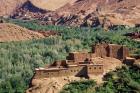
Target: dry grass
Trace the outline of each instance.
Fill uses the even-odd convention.
[[[0,16],[3,16],[12,14],[15,9],[19,7],[28,0],[0,0]]]

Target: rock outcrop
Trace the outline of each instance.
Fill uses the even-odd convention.
[[[20,0],[16,0],[14,4],[13,3],[9,3],[9,5],[7,5],[10,0],[5,0],[7,1],[2,0],[3,5],[2,3],[0,10],[0,15],[11,15],[12,18],[17,18],[29,20],[33,19],[37,19],[41,20],[43,24],[58,25],[65,25],[72,26],[85,27],[89,26],[90,27],[94,27],[99,25],[105,28],[106,29],[110,28],[114,26],[121,25],[132,27],[139,26],[140,24],[140,4],[139,6],[140,0],[133,0],[133,2],[130,0],[58,0],[60,1],[56,0],[25,0],[21,2]],[[6,11],[2,11],[4,10],[5,7]]]

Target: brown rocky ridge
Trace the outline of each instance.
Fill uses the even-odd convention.
[[[85,27],[89,26],[92,27],[101,26],[105,28],[109,28],[113,27],[117,25],[122,25],[132,27],[139,26],[140,22],[140,4],[139,6],[140,0],[133,0],[133,2],[130,0],[13,0],[15,1],[9,0],[2,0],[2,3],[0,3],[0,16],[9,16],[9,15],[13,18],[29,19],[27,20],[34,19],[38,19],[42,21],[42,24],[64,25],[71,26]]]
[[[140,7],[139,5],[140,1],[138,0],[134,0],[133,2],[130,0],[62,0],[58,1],[54,0],[46,0],[48,1],[42,0],[38,3],[36,2],[39,0],[32,0],[25,2],[29,4],[24,4],[25,5],[21,7],[16,9],[13,16],[12,15],[13,18],[30,19],[34,18],[42,21],[42,24],[61,25],[87,27],[87,26],[92,27],[101,26],[105,28],[110,28],[118,25],[122,25],[132,27],[138,26],[140,23],[139,19],[140,21]],[[58,6],[56,3],[61,4],[63,4],[58,7]],[[39,12],[36,8],[39,8],[40,10]],[[36,10],[36,12],[34,11],[30,11],[32,10]],[[42,14],[42,10],[44,11]],[[50,6],[49,4],[50,2]]]
[[[8,16],[12,14],[13,14],[13,12],[24,4],[27,0],[0,0],[0,16]]]

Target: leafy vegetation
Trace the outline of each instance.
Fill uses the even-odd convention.
[[[71,83],[65,86],[61,93],[139,93],[140,91],[140,68],[136,67],[130,67],[124,66],[123,68],[119,69],[118,69],[115,71],[111,72],[106,75],[104,79],[107,81],[101,86],[95,86],[95,83],[94,83],[90,81],[89,80],[88,84],[83,84],[83,82],[79,82]],[[80,87],[81,86],[83,87]]]
[[[113,30],[109,32],[103,32],[101,28],[94,28],[96,29],[88,28],[74,28],[70,27],[52,26],[46,26],[40,25],[35,21],[29,21],[13,20],[9,20],[9,22],[34,30],[52,30],[57,31],[62,34],[59,36],[51,37],[43,39],[38,40],[22,41],[18,42],[0,43],[0,93],[24,93],[26,88],[28,88],[29,82],[33,75],[34,68],[38,67],[42,67],[49,63],[54,62],[52,61],[60,59],[59,60],[63,59],[67,56],[68,52],[75,51],[81,51],[83,50],[90,51],[90,47],[92,43],[93,44],[100,42],[104,42],[115,43],[123,45],[127,45],[133,53],[140,53],[138,50],[140,47],[140,43],[132,40],[123,36],[123,34],[131,31],[135,31],[139,29],[140,28],[133,28],[129,29],[119,28]]]
[[[76,81],[64,86],[64,89],[59,93],[87,93],[88,90],[87,89],[93,88],[96,84],[96,82],[92,80],[86,80],[82,81],[78,81],[80,82]]]
[[[102,85],[104,86],[98,87],[96,89],[96,93],[139,93],[140,91],[140,68],[136,67],[129,67],[125,66],[121,69],[117,69],[116,71],[108,73],[105,78],[105,79],[107,82]]]

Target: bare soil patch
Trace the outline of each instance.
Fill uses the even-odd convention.
[[[37,31],[39,32],[35,31],[32,31],[27,29],[13,24],[5,23],[0,23],[0,42],[4,42],[17,41],[27,40],[34,39],[38,39],[48,37],[53,35],[57,35],[58,34],[53,31]]]

